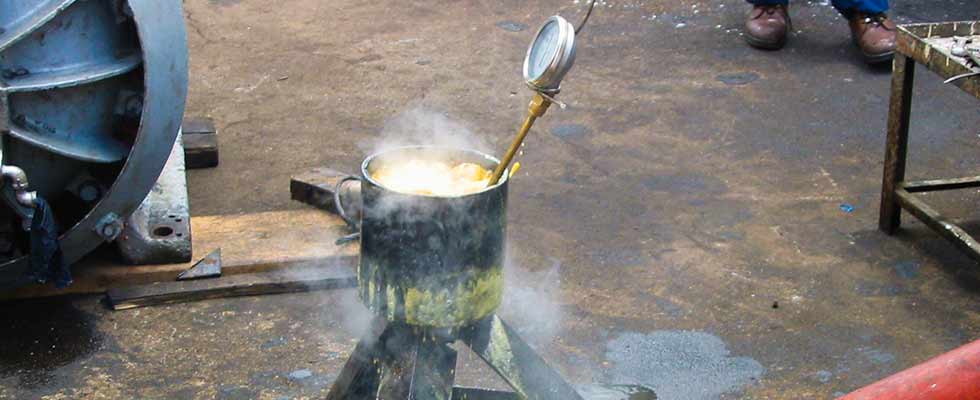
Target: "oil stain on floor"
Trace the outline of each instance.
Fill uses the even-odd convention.
[[[682,400],[704,400],[720,398],[723,394],[737,392],[746,386],[753,384],[765,373],[765,368],[756,360],[746,357],[731,357],[725,343],[718,337],[704,332],[690,331],[655,331],[651,333],[625,333],[608,344],[606,357],[613,366],[609,371],[611,382],[618,384],[637,384],[646,386],[655,390],[659,398]]]
[[[103,347],[103,335],[96,330],[96,316],[77,308],[72,302],[61,299],[42,299],[5,304],[0,310],[0,324],[8,329],[0,334],[0,386],[8,379],[16,377],[17,385],[24,388],[38,388],[47,385],[67,385],[67,382],[58,381],[58,369],[86,358]]]

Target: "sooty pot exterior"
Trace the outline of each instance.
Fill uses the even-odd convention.
[[[363,182],[362,187],[363,210],[361,228],[361,252],[358,273],[360,298],[369,309],[389,320],[427,327],[461,327],[491,314],[500,305],[503,289],[503,268],[505,248],[507,187],[506,177],[497,185],[479,192],[459,197],[442,197],[406,194],[388,190],[372,179],[372,172],[386,163],[412,159],[435,159],[455,164],[465,162],[477,163],[491,170],[500,162],[485,154],[474,151],[432,147],[403,147],[379,153],[367,158],[362,165]]]

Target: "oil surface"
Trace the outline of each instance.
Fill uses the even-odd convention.
[[[472,163],[463,163],[453,166],[442,161],[413,159],[407,161],[381,166],[373,173],[372,178],[385,187],[398,192],[410,194],[455,197],[477,192],[487,187],[492,172],[479,165]]]

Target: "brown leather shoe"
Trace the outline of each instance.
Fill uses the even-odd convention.
[[[746,24],[746,41],[752,46],[757,48],[773,50],[780,49],[785,45],[787,38],[787,34],[791,25],[789,14],[785,5],[755,5],[750,12]]]
[[[849,23],[853,41],[860,49],[867,63],[879,63],[889,61],[893,58],[896,45],[896,26],[884,13],[873,15],[856,12],[851,16]]]

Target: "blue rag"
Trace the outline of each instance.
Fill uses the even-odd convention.
[[[30,268],[28,272],[28,277],[38,283],[45,283],[53,280],[57,288],[64,288],[70,285],[72,281],[70,270],[65,262],[58,238],[59,230],[56,220],[49,204],[41,198],[37,198],[34,215],[31,223],[30,242]]]

